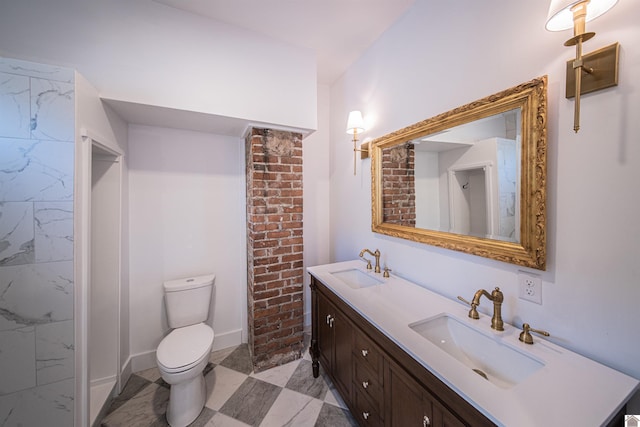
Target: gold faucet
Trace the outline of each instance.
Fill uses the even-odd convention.
[[[533,338],[530,332],[534,332],[544,336],[550,336],[550,334],[549,333],[545,331],[532,328],[530,326],[527,322],[522,325],[523,331],[521,332],[518,339],[526,344],[532,344],[534,343]]]
[[[497,287],[490,293],[483,289],[478,290],[474,295],[471,304],[471,309],[468,316],[478,320],[479,317],[476,308],[480,304],[480,300],[483,295],[493,302],[494,306],[494,311],[491,323],[491,328],[500,331],[504,330],[502,317],[501,316],[501,306],[504,298],[503,294],[498,287]]]
[[[368,249],[364,248],[360,253],[359,256],[360,257],[367,261],[367,269],[371,269],[372,268],[371,263],[371,261],[365,258],[364,257],[364,253],[366,252],[375,257],[375,273],[379,273],[381,272],[380,265],[380,252],[377,248],[374,253]]]

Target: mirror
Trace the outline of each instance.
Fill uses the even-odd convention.
[[[371,141],[370,146],[372,161],[372,231],[524,266],[544,270],[546,261],[546,105],[547,80],[545,76],[514,87],[412,125]]]

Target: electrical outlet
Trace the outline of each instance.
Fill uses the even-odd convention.
[[[536,303],[542,305],[542,281],[540,277],[530,274],[523,272],[518,272],[519,298]]]

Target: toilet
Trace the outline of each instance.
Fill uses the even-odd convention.
[[[173,329],[160,343],[156,352],[157,365],[162,377],[171,387],[167,415],[167,421],[171,427],[185,427],[196,419],[204,407],[206,393],[203,371],[208,362],[214,339],[213,329],[204,323],[208,317],[215,274],[164,282],[165,302],[169,326]]]

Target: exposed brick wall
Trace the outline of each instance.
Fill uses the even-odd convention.
[[[258,372],[300,358],[303,348],[303,223],[302,138],[301,134],[267,129],[252,128],[246,139],[247,208],[248,300],[249,342],[255,371]]]
[[[382,167],[384,172],[382,180],[383,194],[383,214],[384,222],[415,227],[416,219],[415,196],[415,150],[413,144],[403,144],[405,145],[389,148],[382,149]]]

